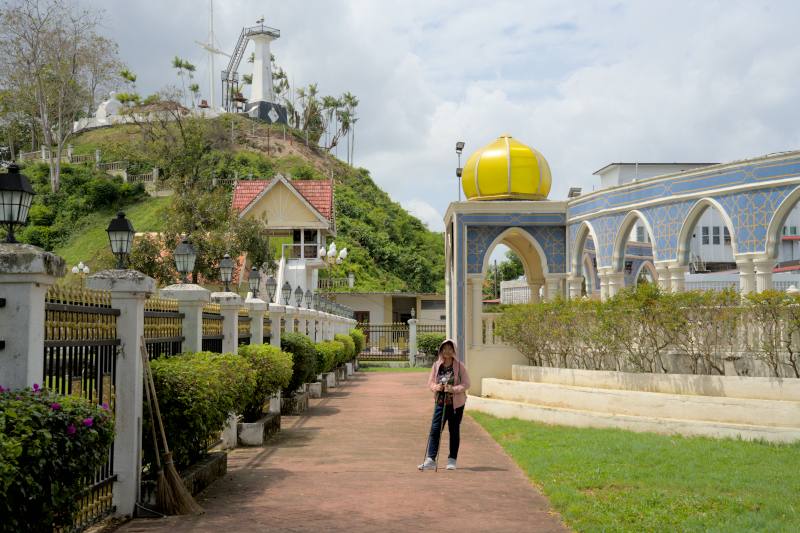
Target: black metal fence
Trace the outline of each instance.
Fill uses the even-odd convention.
[[[178,312],[178,301],[156,298],[151,298],[145,303],[144,320],[144,334],[146,347],[151,360],[159,357],[176,355],[182,352],[184,338],[182,334],[182,322],[185,314]]]
[[[408,359],[408,348],[409,328],[408,324],[401,323],[377,324],[364,323],[357,326],[365,334],[365,347],[359,356],[359,360],[396,360],[403,361]]]
[[[114,391],[116,380],[116,360],[120,344],[117,334],[117,318],[120,314],[119,310],[111,308],[110,293],[73,287],[54,286],[48,292],[45,304],[46,316],[45,329],[43,385],[61,394],[79,396],[100,404],[106,403],[113,411]],[[113,501],[113,486],[116,476],[113,472],[113,444],[107,462],[86,480],[86,488],[81,499],[79,513],[73,526],[73,531],[79,531],[114,511]]]
[[[238,319],[238,344],[241,345],[249,344],[251,335],[251,318],[249,314],[249,311],[246,307],[239,310]]]
[[[223,318],[218,304],[209,304],[204,307],[203,314],[203,318],[202,331],[203,335],[202,342],[202,350],[218,353],[222,353],[223,329]]]

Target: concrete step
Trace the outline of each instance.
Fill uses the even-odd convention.
[[[483,378],[482,396],[549,407],[571,409],[608,414],[686,420],[697,420],[709,422],[800,428],[800,402],[792,401],[766,400],[661,393],[574,386],[544,383]]]
[[[578,427],[613,428],[639,432],[650,432],[664,434],[677,434],[687,436],[705,436],[719,438],[740,438],[746,440],[757,440],[761,439],[771,442],[794,442],[800,440],[800,428],[725,423],[696,420],[613,414],[585,410],[551,407],[515,401],[473,396],[469,396],[466,405],[467,411],[480,412],[507,419],[513,418],[550,424]]]

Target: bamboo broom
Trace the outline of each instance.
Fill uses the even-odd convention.
[[[152,374],[149,363],[149,356],[143,337],[140,342],[145,378],[145,385],[149,391],[148,398],[151,403],[151,417],[154,410],[158,424],[164,452],[162,457],[163,461],[163,470],[157,459],[157,465],[159,469],[157,489],[157,502],[162,511],[168,514],[198,514],[203,513],[203,509],[197,504],[185,486],[175,467],[168,445],[159,406]],[[156,444],[156,457],[160,453]]]

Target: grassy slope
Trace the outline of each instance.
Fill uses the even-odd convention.
[[[544,493],[570,526],[580,531],[797,531],[800,520],[800,475],[795,465],[800,464],[800,444],[784,445],[704,438],[689,438],[614,430],[560,427],[516,420],[506,420],[479,413],[470,414],[495,438]]]
[[[81,223],[81,227],[77,229],[66,244],[53,251],[64,258],[69,269],[80,261],[88,262],[91,268],[99,261],[108,259],[108,238],[105,230],[115,213],[112,209],[94,213],[84,218]],[[162,212],[169,206],[169,198],[150,198],[125,208],[126,217],[130,220],[136,232],[162,231],[163,227],[163,219]]]

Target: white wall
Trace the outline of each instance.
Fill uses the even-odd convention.
[[[349,307],[354,311],[365,311],[369,312],[369,322],[375,324],[383,324],[391,321],[391,315],[387,317],[385,314],[386,310],[386,299],[392,297],[381,294],[366,294],[336,293],[335,298],[336,302]],[[391,305],[389,309],[391,312]]]

